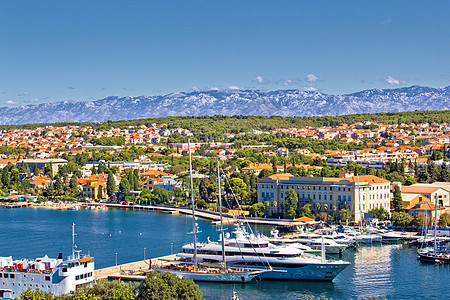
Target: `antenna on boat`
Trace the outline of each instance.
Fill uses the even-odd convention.
[[[75,250],[76,246],[75,241],[75,223],[72,223],[72,257],[74,260],[75,256]]]
[[[193,230],[194,250],[194,266],[196,270],[198,266],[197,255],[197,238],[196,240],[197,227],[195,217],[194,196],[192,172],[192,161],[191,156],[190,139],[188,139],[188,147],[189,161],[190,175],[191,195],[192,208],[193,224]]]
[[[219,167],[219,159],[217,162],[217,166],[218,186],[218,190],[219,196],[218,194],[219,199],[220,219],[220,224],[221,238],[222,244],[221,242],[222,250],[222,261],[223,269],[225,272],[226,266],[225,246],[224,233],[223,224],[222,209],[221,190],[220,170]]]

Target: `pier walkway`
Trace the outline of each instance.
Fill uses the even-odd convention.
[[[192,215],[192,209],[190,208],[175,207],[169,206],[138,205],[129,205],[110,203],[93,203],[89,205],[103,205],[107,207],[116,208],[122,208],[142,210],[151,210],[165,212],[175,214],[180,214]],[[283,226],[300,225],[305,223],[299,222],[295,222],[291,220],[283,219],[257,218],[246,217],[245,219],[248,223],[262,225]],[[220,220],[220,216],[218,212],[207,211],[195,209],[195,216],[211,220],[215,223]],[[240,216],[232,216],[224,213],[223,220],[224,224],[233,224],[236,218],[244,220],[244,218]]]
[[[175,254],[166,256],[139,261],[133,262],[105,268],[94,270],[94,276],[96,280],[103,279],[107,279],[111,280],[118,279],[129,281],[140,281],[145,279],[145,274],[150,271],[150,262],[153,266],[157,265],[161,265],[170,261],[175,260]]]

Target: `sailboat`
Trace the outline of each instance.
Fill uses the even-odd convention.
[[[224,240],[224,235],[222,215],[221,189],[219,171],[219,163],[217,163],[219,186],[220,225],[221,226],[222,248],[223,259],[221,264],[199,264],[197,257],[197,249],[200,245],[197,244],[197,239],[198,227],[195,216],[194,195],[193,190],[192,167],[190,144],[188,139],[190,176],[192,212],[193,224],[193,263],[180,260],[174,260],[170,264],[152,269],[158,272],[162,272],[167,271],[180,277],[187,277],[195,281],[231,282],[248,282],[257,276],[265,272],[265,270],[260,270],[244,268],[237,268],[227,267],[225,259]]]
[[[450,247],[438,247],[437,232],[437,218],[438,198],[439,197],[435,196],[435,206],[434,229],[434,246],[432,250],[424,250],[418,251],[418,259],[423,262],[442,263],[450,263]]]

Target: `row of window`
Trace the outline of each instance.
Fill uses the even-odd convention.
[[[0,278],[15,278],[15,274],[4,273],[0,273]]]
[[[79,275],[76,276],[76,280],[80,280],[86,278],[91,277],[94,275],[92,274],[94,273],[90,272],[88,273],[87,273]]]
[[[309,186],[301,185],[280,185],[280,189],[284,189],[311,190],[338,191],[351,191],[352,189],[351,187],[347,187],[325,186],[313,186],[307,185]],[[362,192],[363,191],[367,189],[372,190],[387,190],[391,187],[388,185],[377,186],[379,185],[375,186],[365,187],[361,187]],[[273,189],[275,185],[266,185],[262,184],[260,188],[268,188]]]

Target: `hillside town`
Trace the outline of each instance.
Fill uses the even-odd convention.
[[[383,219],[392,217],[393,212],[407,213],[411,220],[425,214],[431,219],[450,211],[450,179],[448,167],[450,128],[449,123],[391,124],[364,122],[348,125],[296,128],[281,128],[265,132],[258,130],[239,133],[225,133],[220,141],[194,141],[188,148],[187,137],[195,138],[188,128],[171,128],[170,124],[128,126],[124,128],[95,129],[91,126],[69,125],[2,130],[1,138],[2,193],[7,199],[15,194],[27,194],[41,201],[49,199],[60,201],[68,200],[137,202],[142,201],[183,205],[187,187],[186,158],[189,151],[193,152],[195,184],[199,189],[199,208],[214,209],[212,193],[207,191],[211,184],[212,159],[220,159],[232,188],[237,188],[240,199],[254,216],[293,218],[304,215],[324,220],[344,219],[357,222],[376,216]],[[264,144],[235,144],[236,138],[248,135],[280,136],[292,140],[333,141],[339,145],[353,145],[344,149],[322,149],[316,152],[310,147],[301,148]],[[292,195],[286,192],[291,189],[296,193],[295,213],[290,215],[285,212]],[[400,201],[395,199],[396,191],[400,193]],[[385,215],[381,216],[376,210],[381,210]]]

